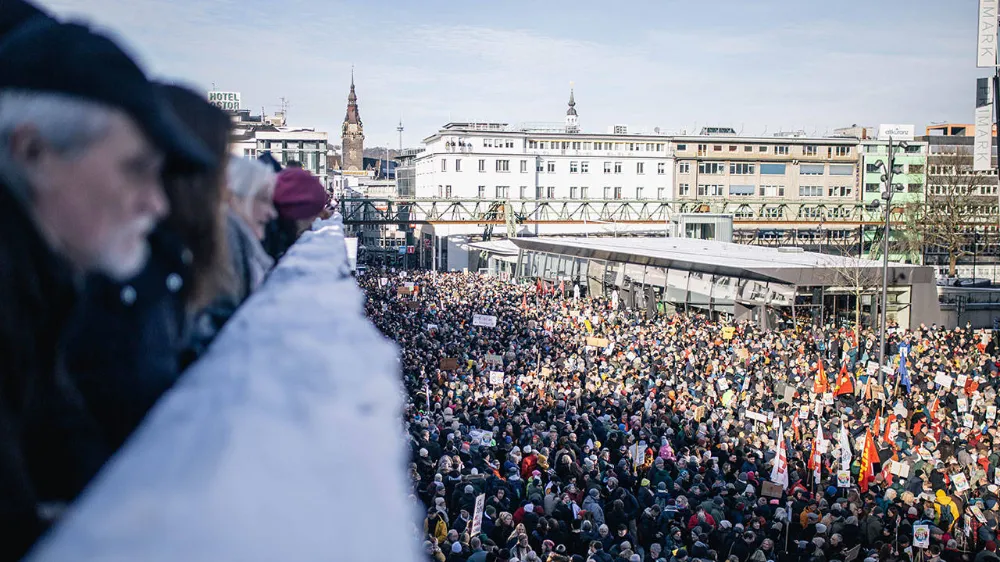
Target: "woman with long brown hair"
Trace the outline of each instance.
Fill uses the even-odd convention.
[[[66,348],[66,366],[112,448],[120,446],[162,394],[172,386],[191,357],[184,358],[192,315],[227,286],[223,217],[223,175],[227,158],[230,123],[228,116],[197,93],[179,86],[161,86],[158,93],[185,125],[216,157],[216,165],[206,171],[195,172],[168,162],[163,173],[163,186],[171,208],[168,216],[149,237],[150,257],[146,266],[136,277],[122,284],[102,276],[88,277]]]

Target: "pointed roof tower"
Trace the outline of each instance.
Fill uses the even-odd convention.
[[[350,91],[348,97],[347,112],[345,118],[345,123],[350,124],[361,124],[357,103],[357,97],[355,89],[354,76],[354,70],[352,66]]]
[[[569,107],[567,111],[567,116],[577,116],[577,112],[575,108],[576,103],[574,97],[574,91],[571,86],[571,91],[569,100],[568,105]]]
[[[571,82],[571,90],[565,120],[565,131],[568,133],[577,133],[580,131],[577,111],[575,107],[576,104],[574,94],[573,84]]]

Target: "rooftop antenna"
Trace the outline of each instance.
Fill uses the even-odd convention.
[[[402,123],[401,116],[399,122],[399,123],[396,129],[399,135],[399,149],[400,155],[402,152],[403,143],[402,140],[402,134],[404,130],[404,128]]]
[[[285,97],[280,97],[280,104],[281,126],[286,126],[287,122],[287,111],[290,106],[290,104]]]
[[[765,127],[763,131],[760,136],[762,137],[766,136],[767,131],[768,127],[766,124]]]
[[[737,135],[738,136],[742,136],[745,127],[745,123],[741,123],[741,127]]]

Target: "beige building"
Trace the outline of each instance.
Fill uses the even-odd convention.
[[[673,137],[675,161],[675,199],[679,201],[732,202],[774,202],[774,205],[746,207],[742,212],[737,208],[737,219],[796,220],[816,221],[838,211],[837,203],[852,203],[860,200],[860,176],[857,138],[749,137],[703,135]],[[800,203],[794,207],[800,216],[787,216],[790,202]],[[819,206],[808,205],[814,202]]]

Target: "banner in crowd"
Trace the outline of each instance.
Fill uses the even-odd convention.
[[[474,513],[472,518],[470,536],[477,536],[480,534],[482,527],[482,521],[485,502],[485,494],[479,494],[476,499]]]
[[[473,314],[473,326],[495,328],[497,324],[497,316],[489,315]]]

